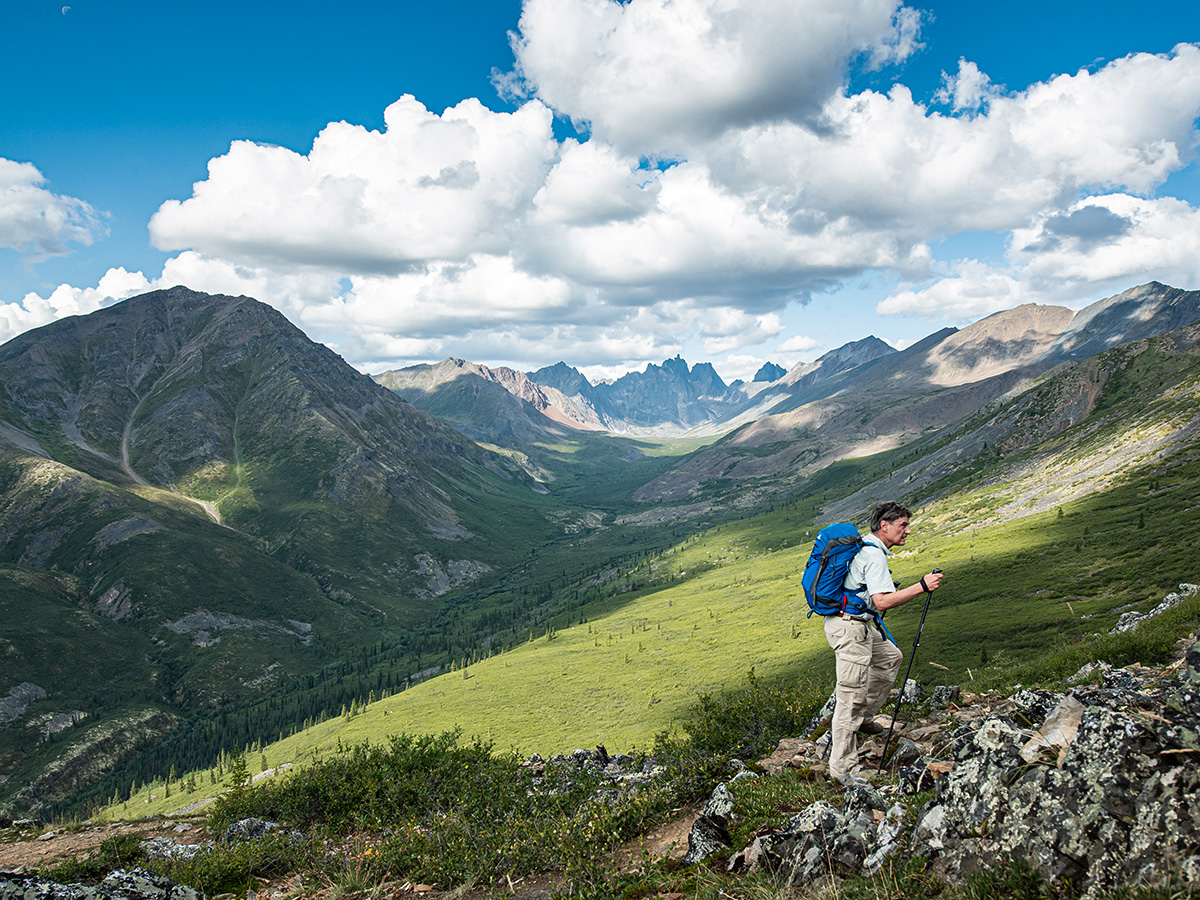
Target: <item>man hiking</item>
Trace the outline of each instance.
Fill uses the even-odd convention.
[[[893,579],[887,563],[891,548],[904,545],[910,530],[910,510],[890,500],[876,505],[871,518],[871,534],[864,538],[864,545],[851,562],[844,583],[845,591],[857,595],[865,612],[857,613],[845,610],[825,616],[824,626],[827,639],[836,656],[836,708],[832,719],[829,767],[830,776],[843,783],[850,783],[858,767],[857,733],[879,733],[884,729],[873,719],[885,703],[901,666],[903,655],[899,648],[884,637],[881,628],[875,627],[876,615],[939,587],[943,577],[940,571],[931,572],[909,587],[901,589]]]

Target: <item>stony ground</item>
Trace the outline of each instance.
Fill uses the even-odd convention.
[[[117,834],[139,834],[146,838],[183,844],[195,844],[207,838],[204,818],[192,818],[127,824],[99,824],[68,828],[11,828],[0,832],[0,872],[25,872],[73,858],[85,856],[107,838]],[[687,850],[688,833],[698,814],[699,809],[688,809],[619,849],[616,862],[619,866],[630,865],[647,853],[653,858],[681,858]],[[348,900],[350,895],[336,885],[305,882],[298,874],[277,881],[261,883],[248,900],[328,900],[338,897]],[[436,891],[430,886],[408,882],[387,884],[371,894],[372,900],[421,897],[431,900],[483,900],[492,894],[484,890]],[[558,885],[552,876],[534,876],[515,880],[509,886],[513,900],[550,900]]]
[[[84,856],[112,835],[136,833],[150,837],[163,837],[178,843],[197,843],[204,828],[204,819],[174,819],[170,821],[126,824],[85,825],[81,827],[61,828],[10,828],[0,832],[0,872],[21,872],[57,863],[66,859]]]

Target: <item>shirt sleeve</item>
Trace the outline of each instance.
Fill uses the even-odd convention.
[[[866,599],[870,599],[873,595],[883,593],[891,593],[895,591],[895,584],[888,566],[886,553],[875,545],[868,543],[859,554],[863,559],[863,580],[866,586]]]

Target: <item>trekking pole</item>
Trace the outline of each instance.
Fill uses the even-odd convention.
[[[880,765],[877,774],[882,773],[886,762],[888,746],[895,726],[910,672],[913,664],[932,596],[932,590],[927,595],[914,644],[902,682],[898,691],[897,701],[883,748]],[[933,573],[940,573],[942,569],[934,569]]]

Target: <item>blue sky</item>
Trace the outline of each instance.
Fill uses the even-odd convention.
[[[789,366],[871,333],[902,347],[934,330],[1029,301],[1077,306],[1152,279],[1200,289],[1200,181],[1196,160],[1200,80],[1200,13],[1191,2],[894,3],[889,0],[508,0],[322,4],[0,0],[0,78],[0,338],[169,284],[259,297],[367,372],[453,356],[529,369],[563,359],[600,378],[676,355],[714,362],[725,378],[748,377],[767,359]]]

